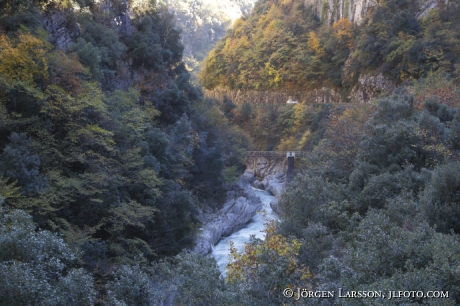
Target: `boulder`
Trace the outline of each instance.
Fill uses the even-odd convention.
[[[254,171],[248,170],[246,170],[242,176],[242,178],[248,182],[248,183],[252,184],[256,179],[255,174],[254,176]]]
[[[268,180],[268,185],[266,189],[268,191],[274,195],[278,197],[280,196],[283,190],[284,186],[284,182],[278,179],[274,179],[272,180]]]
[[[268,177],[266,177],[262,180],[261,184],[263,185],[263,189],[265,190],[269,190],[268,189],[270,185],[270,182]]]
[[[270,206],[275,213],[278,214],[279,214],[279,205],[278,198],[273,199],[270,203]]]
[[[263,184],[264,183],[256,179],[253,183],[253,185],[254,187],[259,189],[264,190],[265,188]]]

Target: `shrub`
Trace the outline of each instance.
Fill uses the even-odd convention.
[[[0,210],[2,214],[0,221],[0,297],[0,305],[10,306],[21,305],[93,305],[95,294],[92,277],[81,269],[75,268],[78,258],[78,254],[74,252],[64,243],[63,239],[50,232],[40,230],[36,231],[31,216],[24,212],[19,210],[7,212]]]

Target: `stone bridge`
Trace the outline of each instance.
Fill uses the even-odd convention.
[[[273,163],[280,163],[285,157],[287,160],[287,166],[285,174],[288,181],[292,178],[292,173],[294,169],[294,158],[299,157],[306,156],[307,152],[303,151],[246,151],[245,156],[248,164],[250,161],[248,160],[256,160],[259,158],[266,158],[269,162],[269,166]]]

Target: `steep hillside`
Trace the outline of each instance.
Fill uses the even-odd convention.
[[[190,76],[182,60],[183,46],[172,14],[152,0],[77,0],[16,0],[0,2],[0,306],[47,305],[309,305],[460,305],[460,92],[459,85],[460,25],[458,4],[441,2],[428,12],[413,0],[389,0],[371,8],[359,25],[345,18],[329,24],[301,0],[258,1],[252,13],[235,22],[235,26],[207,57],[201,81],[209,89],[223,88],[222,101],[205,100],[201,91],[190,83]],[[246,199],[238,198],[221,210],[226,194],[241,195],[229,187],[243,171],[242,152],[252,144],[256,149],[304,150],[305,157],[296,159],[296,173],[277,203],[281,223],[267,223],[264,240],[252,238],[241,253],[230,243],[228,273],[224,280],[212,258],[189,254],[201,222],[208,223],[210,230],[202,234],[216,242],[215,232],[228,233],[230,217],[250,216]],[[294,96],[301,103],[287,104],[282,101],[292,92],[327,93],[344,103],[352,93],[368,101],[371,95],[385,95],[369,104],[331,103]],[[264,100],[275,90],[281,103],[245,101],[250,91]],[[225,90],[240,90],[239,95],[225,97]],[[389,84],[399,87],[391,93],[385,91]],[[240,97],[241,105],[227,98]],[[361,84],[376,90],[362,91]],[[316,298],[326,292],[329,298]]]
[[[284,91],[304,102],[310,98],[302,96],[301,92],[317,90],[326,87],[341,95],[342,101],[367,102],[382,91],[400,84],[426,77],[428,72],[440,69],[449,74],[455,74],[459,56],[460,39],[458,32],[460,25],[457,18],[458,6],[454,3],[442,4],[429,11],[424,4],[413,0],[404,0],[381,2],[361,14],[359,21],[344,14],[334,17],[326,14],[330,8],[322,10],[320,17],[317,5],[311,6],[308,2],[297,0],[287,1],[258,1],[251,14],[235,22],[233,29],[218,43],[205,60],[201,76],[201,83],[208,91],[216,88],[247,91],[251,90]]]
[[[121,305],[146,305],[136,299],[155,301],[154,296],[133,294],[126,296],[118,280],[129,277],[148,282],[144,268],[154,260],[177,254],[182,250],[193,245],[194,236],[199,223],[197,217],[201,210],[214,211],[222,206],[229,185],[236,180],[243,169],[241,149],[245,139],[212,102],[203,99],[201,91],[190,84],[189,75],[182,61],[183,46],[172,15],[156,6],[155,1],[77,1],[25,1],[17,0],[0,2],[0,227],[0,305]],[[129,281],[124,285],[139,289],[142,284]]]
[[[304,158],[296,158],[297,175],[286,187],[277,204],[281,223],[267,226],[265,240],[254,239],[241,254],[232,248],[227,280],[237,285],[252,304],[351,305],[459,305],[460,275],[456,269],[460,262],[460,199],[458,193],[460,186],[460,90],[459,86],[460,28],[458,3],[406,1],[354,2],[327,1],[307,6],[305,1],[257,1],[252,14],[236,22],[234,27],[205,59],[201,80],[209,95],[221,100],[221,107],[228,118],[247,132],[258,150],[302,150],[308,152]],[[300,103],[290,105],[285,102],[288,95]],[[356,8],[367,3],[370,7],[360,13]],[[394,290],[407,290],[406,295],[396,294]],[[328,92],[330,100],[322,98]]]

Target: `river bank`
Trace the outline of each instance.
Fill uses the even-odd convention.
[[[212,247],[218,243],[222,238],[230,235],[243,227],[255,216],[257,212],[261,210],[263,205],[260,199],[256,195],[249,183],[242,177],[239,182],[235,185],[234,190],[227,192],[227,200],[222,208],[216,213],[205,213],[200,216],[200,220],[203,225],[197,238],[195,246],[191,252],[204,256],[208,254],[212,251]]]

